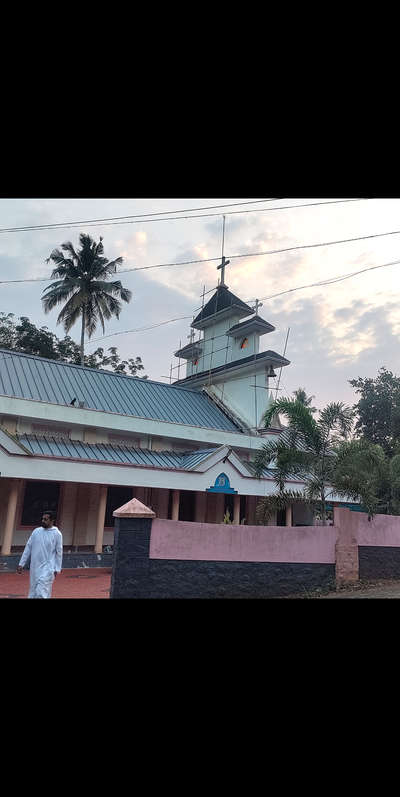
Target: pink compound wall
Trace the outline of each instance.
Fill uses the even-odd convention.
[[[335,563],[336,527],[289,527],[255,526],[198,523],[158,519],[153,519],[150,546],[150,559],[157,559],[253,562],[318,563]]]

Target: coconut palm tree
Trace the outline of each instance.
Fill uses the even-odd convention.
[[[307,396],[305,389],[300,387],[296,390],[292,392],[295,397],[295,400],[299,401],[311,409],[309,410],[314,414],[317,410],[317,408],[311,406],[312,402],[315,398],[315,396]]]
[[[115,273],[117,266],[122,264],[123,258],[119,257],[113,261],[108,261],[104,255],[103,238],[97,243],[87,234],[81,233],[79,237],[80,249],[76,252],[71,242],[66,242],[61,245],[63,252],[57,248],[53,250],[46,262],[52,261],[56,266],[51,275],[51,279],[59,278],[43,290],[42,302],[46,314],[58,304],[65,303],[57,319],[57,323],[63,323],[66,334],[81,317],[81,364],[84,365],[84,339],[85,331],[90,339],[100,321],[104,334],[105,328],[104,322],[114,316],[119,318],[122,306],[120,300],[128,303],[132,296],[132,292],[123,287],[120,281],[108,282],[110,275]]]
[[[314,504],[318,501],[321,507],[321,516],[324,526],[326,521],[326,509],[327,489],[330,484],[335,461],[334,448],[339,442],[348,437],[352,429],[353,417],[352,410],[341,403],[330,403],[321,412],[318,420],[314,419],[310,407],[298,400],[281,398],[273,402],[268,408],[263,419],[265,429],[269,426],[273,415],[278,413],[286,417],[289,424],[277,441],[268,442],[258,451],[253,464],[253,469],[256,476],[261,477],[265,469],[274,461],[274,474],[278,489],[278,496],[270,496],[260,501],[260,512],[265,518],[278,504],[281,509],[295,500],[307,501]],[[287,479],[294,476],[299,477],[305,482],[304,492],[286,491],[285,486]]]

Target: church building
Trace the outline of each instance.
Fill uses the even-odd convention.
[[[175,352],[178,362],[185,361],[186,375],[169,384],[56,361],[4,349],[0,350],[0,543],[2,556],[21,550],[46,509],[53,510],[64,539],[64,550],[101,552],[113,542],[113,511],[135,496],[153,510],[160,518],[221,524],[228,511],[233,524],[255,524],[258,500],[277,491],[271,468],[259,480],[253,476],[250,465],[255,454],[267,439],[283,433],[278,417],[271,428],[265,430],[262,420],[273,393],[277,370],[291,365],[288,360],[271,349],[262,350],[261,337],[274,332],[275,327],[259,315],[260,302],[252,307],[233,294],[225,284],[223,267],[220,284],[191,324],[190,343]],[[296,504],[271,519],[271,525],[312,525],[312,516],[303,504]],[[287,481],[287,489],[302,490],[302,481]]]

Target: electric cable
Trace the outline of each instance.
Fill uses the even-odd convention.
[[[291,251],[336,245],[374,238],[377,238],[400,234],[400,230],[396,230],[388,232],[333,241],[298,246],[281,249],[262,251],[264,252],[248,252],[243,254],[229,255],[228,259],[232,260],[247,257],[254,257],[271,255],[285,253]],[[170,267],[176,267],[216,261],[221,259],[219,257],[209,258],[171,263],[156,264],[145,266],[122,269],[115,272],[116,275],[157,268]],[[28,278],[9,280],[0,280],[0,284],[10,284],[41,281],[50,281],[54,278],[50,277],[44,277]],[[206,295],[216,289],[213,288],[203,294]],[[198,307],[196,310],[202,308]]]
[[[222,215],[219,213],[179,216],[167,218],[145,218],[137,220],[103,222],[99,223],[86,223],[85,228],[104,226],[117,226],[127,224],[134,224],[155,223],[163,221],[169,221],[208,218]],[[285,206],[280,206],[258,210],[231,211],[227,211],[225,215],[268,212],[276,210],[283,210],[334,204],[367,201],[374,198],[365,197],[361,198],[338,200],[334,200]],[[75,229],[77,225],[76,221],[75,223],[65,223],[52,226],[48,225],[26,227],[24,228],[1,228],[0,233],[17,232],[51,229]]]
[[[233,207],[251,204],[257,204],[266,202],[277,201],[282,198],[275,198],[271,199],[263,199],[241,202],[234,202],[222,205],[206,206],[195,208],[187,208],[176,210],[162,211],[151,213],[138,214],[114,217],[108,217],[101,219],[96,219],[54,223],[46,225],[32,225],[10,228],[0,228],[0,233],[4,232],[31,231],[37,229],[53,229],[51,228],[61,229],[66,226],[70,226],[105,222],[126,219],[133,219],[146,217],[161,216],[169,214],[185,212],[186,210],[189,212],[229,207]]]

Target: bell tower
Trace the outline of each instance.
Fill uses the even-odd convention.
[[[275,331],[275,327],[257,314],[262,303],[257,299],[253,308],[231,292],[225,282],[225,269],[229,262],[223,255],[223,243],[222,250],[222,262],[217,268],[221,273],[221,278],[213,295],[203,307],[191,324],[190,342],[175,352],[175,356],[186,360],[186,378],[177,380],[174,384],[205,391],[225,409],[233,414],[255,433],[262,428],[262,419],[270,400],[271,379],[276,377],[275,369],[289,365],[289,361],[272,350],[260,351],[260,338],[264,335]],[[194,341],[194,330],[199,330],[201,337]]]

